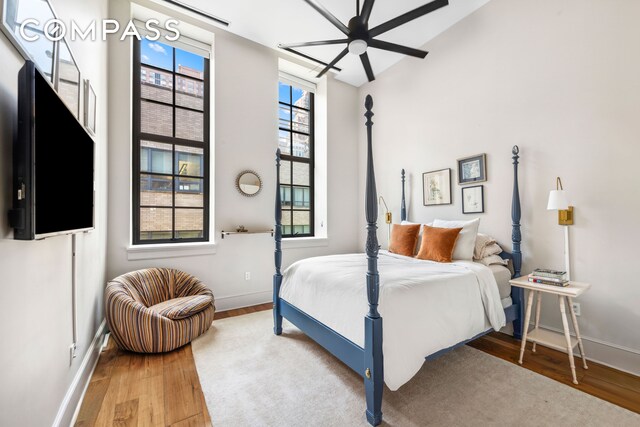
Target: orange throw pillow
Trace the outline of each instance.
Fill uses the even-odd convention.
[[[401,225],[397,224],[393,224],[389,246],[389,252],[406,256],[413,257],[414,255],[420,229],[420,224]]]
[[[416,257],[417,259],[429,260],[448,263],[452,261],[452,257],[456,241],[462,228],[440,228],[424,225],[420,250]]]

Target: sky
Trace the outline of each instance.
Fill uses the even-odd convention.
[[[173,52],[174,48],[160,42],[143,39],[141,42],[141,61],[146,64],[169,70],[173,70]],[[176,48],[176,70],[178,65],[182,65],[200,71],[204,71],[204,59],[198,55]]]

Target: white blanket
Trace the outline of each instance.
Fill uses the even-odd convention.
[[[379,311],[383,319],[384,380],[390,390],[396,390],[413,377],[419,370],[426,356],[470,338],[490,328],[498,330],[505,325],[505,317],[495,279],[489,268],[469,261],[457,261],[447,264],[421,260],[380,251],[378,263],[380,278]],[[285,270],[280,294],[281,298],[358,345],[364,347],[364,317],[368,309],[365,280],[366,268],[366,254],[346,254],[311,258],[298,261]]]

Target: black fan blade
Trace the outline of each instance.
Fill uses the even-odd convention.
[[[359,56],[361,57],[360,58],[364,68],[369,82],[370,82],[376,79],[375,78],[368,56],[366,52]]]
[[[420,17],[431,12],[448,5],[449,4],[448,0],[435,0],[431,2],[406,13],[390,20],[373,28],[369,32],[370,37],[372,38],[397,27]]]
[[[347,54],[348,52],[348,47],[347,47],[332,61],[317,75],[318,78],[322,76]]]
[[[328,20],[341,31],[346,35],[349,35],[349,31],[348,27],[339,20],[332,14],[323,6],[314,0],[303,0]]]
[[[292,43],[286,44],[279,44],[278,47],[283,49],[290,48],[310,46],[330,45],[334,44],[347,43],[349,39],[336,39],[332,40],[317,41],[309,42]]]
[[[372,9],[374,2],[374,0],[365,0],[361,11],[360,14],[361,21],[365,24],[367,24],[369,20]]]
[[[367,43],[371,47],[376,48],[393,52],[420,58],[424,58],[428,53],[427,51],[420,50],[384,41],[372,39]]]

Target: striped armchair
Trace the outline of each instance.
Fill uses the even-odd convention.
[[[105,292],[105,317],[113,338],[120,347],[134,352],[145,353],[167,352],[184,345],[208,330],[213,320],[215,311],[213,293],[199,279],[178,270],[163,268],[150,268],[124,274],[108,282]]]

